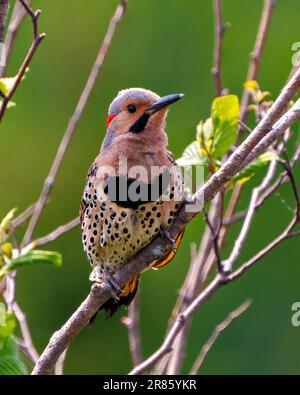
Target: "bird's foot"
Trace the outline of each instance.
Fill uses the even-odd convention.
[[[104,277],[104,281],[106,285],[108,285],[111,295],[114,301],[114,302],[118,303],[120,298],[119,299],[119,294],[123,293],[123,290],[119,285],[113,278],[112,274],[108,273],[105,273]]]
[[[107,285],[111,294],[111,296],[116,303],[119,301],[119,295],[123,293],[123,291],[119,285],[114,279],[112,274],[107,272],[103,274],[103,273],[99,272],[97,265],[93,270],[89,277],[90,281],[96,282],[103,285],[103,284]]]
[[[161,228],[159,232],[159,233],[163,238],[167,239],[170,243],[172,251],[176,254],[177,250],[176,242],[172,237],[171,239],[170,233],[166,230],[162,228]]]

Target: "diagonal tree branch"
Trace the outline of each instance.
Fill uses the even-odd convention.
[[[23,250],[30,250],[37,247],[48,243],[55,240],[63,234],[78,226],[80,222],[80,221],[79,217],[77,217],[65,224],[60,226],[53,231],[47,235],[41,237],[33,241],[27,245],[23,247]]]
[[[142,346],[139,327],[139,290],[131,303],[129,307],[129,311],[128,316],[122,317],[121,322],[126,326],[128,330],[129,343],[133,365],[133,366],[137,366],[143,361],[142,350]]]
[[[42,41],[46,37],[45,33],[38,34],[38,20],[41,12],[40,10],[34,11],[30,8],[25,0],[19,0],[30,17],[31,17],[33,30],[33,41],[29,50],[18,72],[13,85],[8,94],[2,94],[2,104],[0,110],[0,122],[3,117],[8,104],[20,84],[21,81],[38,47]]]
[[[208,340],[204,345],[201,350],[189,374],[192,375],[196,375],[208,353],[220,335],[230,326],[232,322],[243,314],[251,305],[251,300],[248,299],[242,304],[234,310],[230,312],[226,318],[219,324],[215,328],[212,334]]]
[[[221,4],[221,0],[214,0],[213,5],[214,3],[215,27],[215,37],[213,67],[211,71],[214,77],[216,96],[221,96],[223,91],[223,85],[221,75],[221,70],[222,48],[222,42],[224,34],[228,26],[223,24]]]
[[[6,60],[6,66],[1,70],[0,74],[1,78],[4,74],[8,61],[10,57],[15,39],[20,26],[22,23],[27,13],[27,12],[23,5],[18,1],[16,1],[15,4],[10,22],[8,26],[5,42]],[[25,0],[26,4],[30,5],[31,1],[32,0]]]

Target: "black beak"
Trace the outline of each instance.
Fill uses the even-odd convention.
[[[170,94],[172,95],[168,95],[161,98],[148,108],[146,109],[145,114],[150,115],[151,115],[162,109],[171,104],[179,100],[184,97],[184,94]]]

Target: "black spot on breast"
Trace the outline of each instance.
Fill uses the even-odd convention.
[[[146,183],[140,180],[136,180],[125,176],[109,176],[104,180],[103,187],[104,193],[108,196],[109,200],[114,202],[124,208],[130,208],[136,211],[142,204],[150,202],[155,202],[160,199],[160,196],[168,191],[170,176],[170,171],[166,168],[150,183]],[[141,211],[145,210],[145,206],[142,206]],[[103,210],[105,206],[100,205],[102,210]]]

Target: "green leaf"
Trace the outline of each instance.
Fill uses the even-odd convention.
[[[263,167],[268,163],[273,160],[279,160],[278,156],[274,153],[270,152],[267,152],[261,155],[255,160],[248,165],[235,176],[232,180],[234,183],[238,183],[242,184],[248,181],[254,176],[255,176],[259,169]]]
[[[16,103],[10,100],[7,104],[7,108],[10,109],[8,108],[12,108],[16,106]],[[2,101],[3,102],[1,98],[0,100],[0,104],[2,105]]]
[[[51,251],[36,250],[32,250],[22,256],[17,257],[7,264],[5,269],[9,271],[24,266],[32,265],[37,264],[50,264],[54,266],[58,267],[62,265],[62,256],[59,252]]]
[[[7,78],[1,78],[0,81],[0,89],[5,95],[9,94],[10,91],[14,85],[16,80],[16,77],[11,77]]]
[[[6,341],[13,333],[16,326],[16,323],[15,318],[13,313],[5,311],[4,321],[4,325],[0,325],[0,351]]]
[[[202,121],[201,120],[197,126],[197,140],[200,146],[201,147],[200,152],[203,156],[208,156],[210,157],[212,153],[211,153],[213,137],[213,126],[212,119],[211,117],[204,122]]]
[[[212,106],[213,136],[212,152],[215,159],[220,159],[230,149],[231,145],[235,142],[237,134],[238,123],[239,109],[239,101],[237,95],[229,95],[225,96],[217,97],[213,102]]]
[[[5,343],[4,347],[0,351],[0,375],[24,375],[28,374],[28,370],[25,364],[21,358],[18,347],[15,341],[11,335]]]
[[[207,160],[200,152],[201,148],[198,141],[194,141],[186,147],[181,157],[177,159],[176,160],[177,164],[182,167],[190,166],[195,165],[203,165],[207,164]]]
[[[13,251],[13,247],[12,243],[11,243],[5,242],[7,243],[3,243],[1,247],[2,253],[4,255],[8,258],[11,259],[12,257]]]
[[[257,81],[255,80],[250,80],[246,81],[243,85],[245,89],[246,88],[250,90],[257,91],[259,90],[259,85]]]
[[[15,77],[10,77],[0,78],[0,90],[7,96],[12,89],[15,84],[16,80],[17,80],[17,76],[13,76]],[[26,77],[25,73],[22,77],[21,81],[23,81]],[[27,69],[25,71],[26,74],[29,70],[28,66]]]
[[[1,222],[0,225],[0,243],[1,243],[6,233],[9,229],[10,224],[14,217],[15,213],[17,210],[17,208],[15,208],[11,210],[10,211],[4,218]]]

